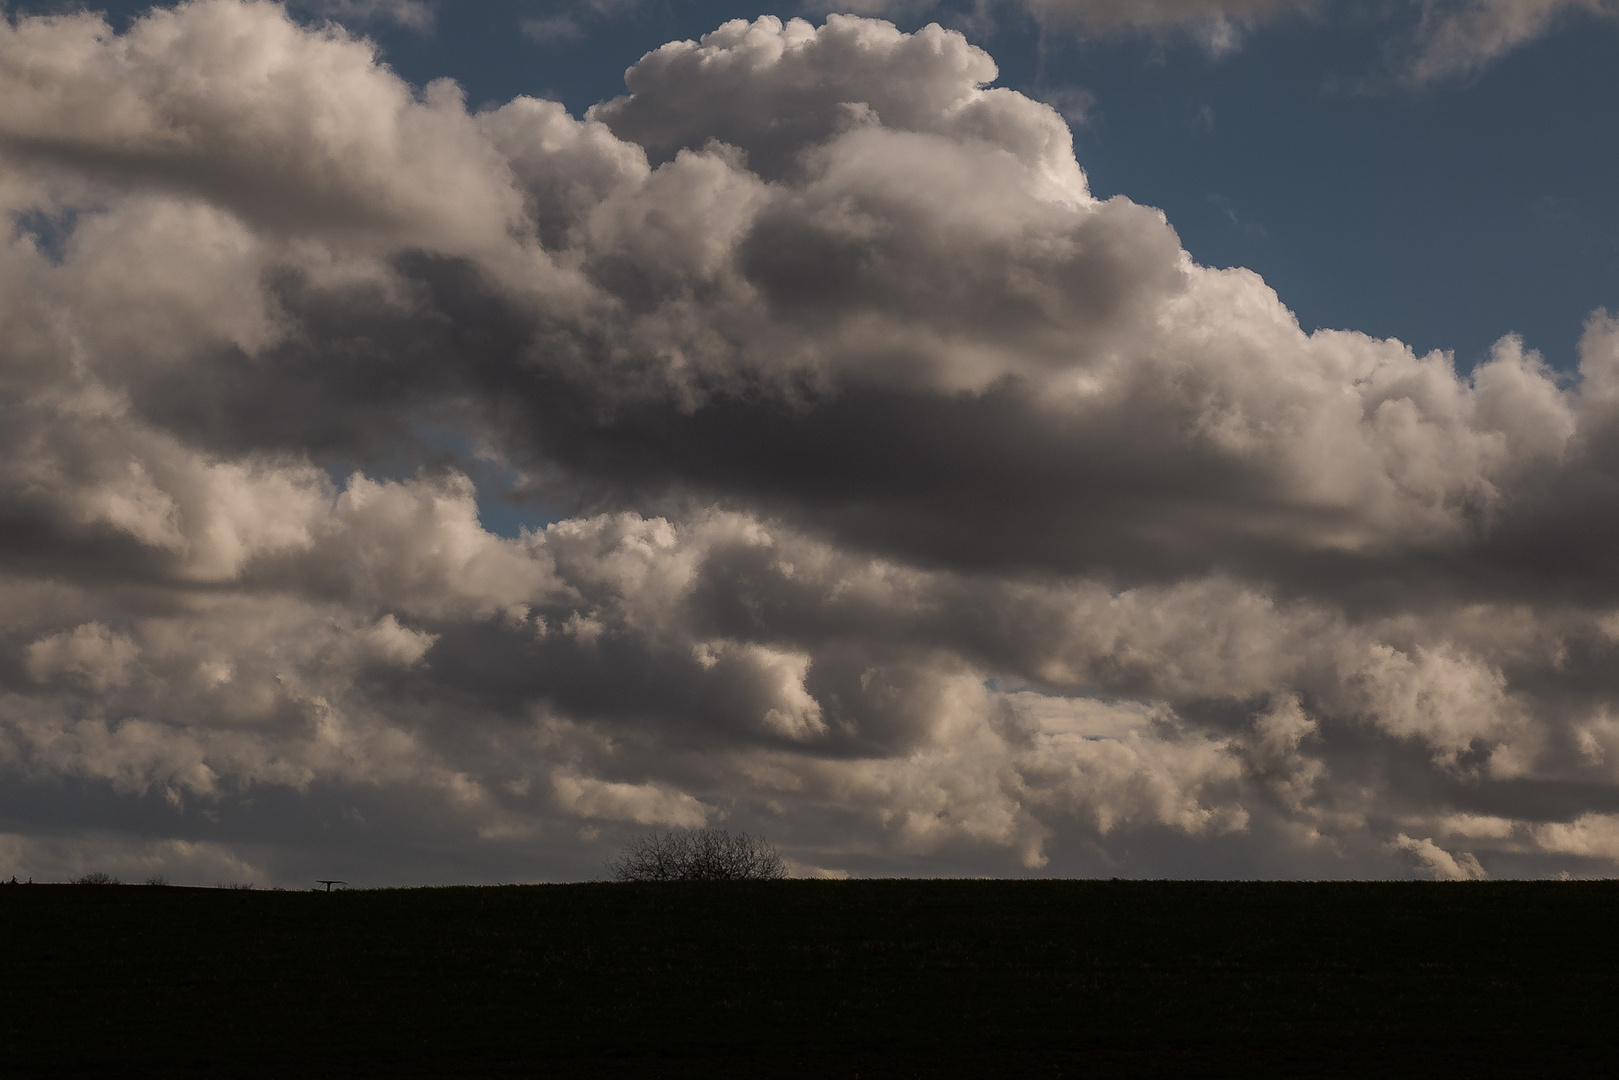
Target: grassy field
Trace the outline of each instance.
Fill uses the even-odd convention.
[[[0,994],[0,1066],[24,1072],[220,1074],[639,1076],[1208,1075],[1558,1075],[1607,1063],[1619,1047],[1619,883],[1184,883],[1158,882],[794,881],[746,884],[524,886],[317,893],[41,885],[0,887],[6,947]]]

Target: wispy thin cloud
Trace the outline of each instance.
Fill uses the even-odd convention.
[[[1508,53],[1581,17],[1607,19],[1619,18],[1619,4],[1612,0],[1402,0],[1387,6],[1382,20],[1388,27],[1389,73],[1394,82],[1413,87],[1477,72]],[[1050,30],[1094,34],[1129,32],[1184,36],[1197,42],[1211,55],[1224,55],[1240,49],[1245,36],[1266,24],[1291,16],[1312,16],[1329,26],[1334,13],[1343,7],[1328,0],[1149,0],[1140,3],[1121,0],[1017,0]]]
[[[521,31],[526,38],[541,44],[565,43],[579,40],[585,35],[577,19],[570,15],[563,15],[524,18],[520,22]]]
[[[1419,85],[1474,73],[1513,50],[1581,16],[1608,19],[1619,18],[1619,4],[1612,0],[1465,0],[1459,3],[1432,3],[1424,5],[1421,20],[1408,42],[1396,43],[1396,52],[1404,55],[1396,63],[1396,73],[1406,84]]]
[[[421,32],[427,32],[433,29],[436,17],[436,0],[296,0],[297,7],[314,15],[348,25],[359,26],[381,23],[389,23]]]

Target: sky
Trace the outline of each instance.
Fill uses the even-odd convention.
[[[0,36],[0,809],[0,876],[305,887],[318,878],[397,885],[597,879],[621,843],[651,830],[708,826],[765,836],[799,876],[1440,878],[1611,876],[1619,853],[1619,272],[1619,5],[1607,0],[908,0],[842,8],[616,0],[436,4],[421,0],[198,1],[168,7],[11,3]]]

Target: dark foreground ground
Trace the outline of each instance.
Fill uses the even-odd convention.
[[[1619,1067],[1619,883],[1232,883],[873,881],[666,885],[603,884],[303,893],[125,887],[0,886],[0,1071],[21,1075],[642,1077],[1183,1076],[1572,1076]]]

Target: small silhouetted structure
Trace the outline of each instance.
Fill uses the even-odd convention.
[[[625,846],[617,858],[609,861],[608,868],[615,880],[623,882],[723,880],[778,880],[786,877],[786,869],[780,855],[764,840],[745,833],[731,834],[724,831],[702,829],[665,832],[633,840]]]
[[[348,882],[334,879],[317,879],[317,883],[322,884],[326,886],[326,892],[330,892],[333,885],[340,884],[346,884]]]

